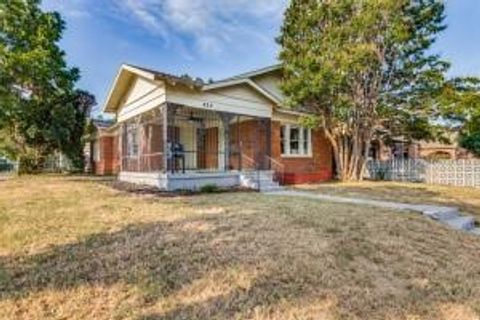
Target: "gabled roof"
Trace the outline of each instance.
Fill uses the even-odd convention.
[[[115,122],[114,120],[98,119],[94,118],[93,120],[92,118],[92,123],[96,128],[101,129],[105,129],[111,127]]]
[[[174,84],[180,83],[193,89],[200,89],[203,85],[203,81],[199,79],[194,80],[187,77],[181,77],[158,71],[151,69],[128,64],[122,64],[115,78],[108,95],[103,110],[105,112],[115,112],[124,91],[127,89],[131,79],[135,76],[139,76],[152,81],[162,80]]]
[[[234,79],[242,79],[251,78],[260,75],[268,73],[279,70],[281,70],[281,64],[277,64],[275,65],[269,66],[262,68],[257,69],[247,72],[231,77],[218,81],[219,82],[228,81]]]
[[[152,76],[153,76],[153,80],[167,80],[171,82],[180,83],[189,86],[199,88],[203,87],[204,81],[200,78],[193,79],[187,76],[178,76],[163,72],[147,68],[129,64],[125,64],[124,66],[131,68],[135,70],[141,71]]]
[[[273,102],[277,104],[281,104],[281,99],[256,83],[252,79],[253,77],[264,74],[279,70],[280,70],[282,65],[278,64],[244,73],[205,85],[202,89],[206,91],[220,88],[227,87],[240,84],[245,84],[250,86],[256,90],[264,96]]]
[[[271,101],[279,105],[282,102],[276,96],[272,94],[267,90],[263,88],[257,84],[249,78],[237,78],[239,79],[234,79],[227,81],[215,82],[204,86],[202,90],[207,91],[227,87],[236,85],[243,84],[247,85],[253,88],[262,95]]]
[[[129,64],[122,64],[114,80],[103,109],[104,112],[115,112],[122,97],[122,93],[126,91],[134,76],[139,76],[152,81],[162,80],[174,85],[178,83],[189,87],[193,89],[206,91],[243,84],[249,86],[266,98],[278,105],[282,102],[280,98],[270,92],[253,81],[252,77],[272,72],[281,69],[281,65],[275,65],[251,71],[218,81],[206,85],[200,78],[194,79],[187,77],[181,77],[151,69]]]

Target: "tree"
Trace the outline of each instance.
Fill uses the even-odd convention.
[[[432,139],[439,136],[442,126],[432,124],[441,117],[444,111],[440,102],[445,90],[446,83],[445,74],[450,65],[429,50],[439,32],[445,29],[444,20],[444,4],[436,0],[348,0],[340,1],[292,0],[287,10],[279,39],[281,47],[280,58],[284,67],[284,80],[282,88],[287,98],[287,105],[313,114],[303,119],[306,125],[320,127],[332,145],[339,180],[358,180],[362,177],[372,140],[400,135],[407,139]]]
[[[459,145],[473,152],[475,155],[480,156],[480,80],[476,78],[469,77],[465,78],[456,78],[449,81],[445,84],[440,93],[438,99],[442,110],[442,114],[444,118],[449,120],[452,125],[459,129]]]
[[[466,134],[462,134],[460,138],[460,145],[466,149],[470,151],[478,157],[480,157],[480,131],[476,131],[476,132]]]
[[[478,108],[473,116],[472,114],[465,123],[462,129],[464,129],[460,133],[460,146],[470,151],[479,158],[480,156],[480,108]]]
[[[0,144],[19,160],[19,166],[28,172],[40,169],[46,157],[54,151],[63,152],[72,158],[75,164],[81,166],[79,151],[83,148],[79,143],[89,110],[95,102],[93,96],[74,87],[79,78],[79,69],[68,67],[65,61],[65,53],[57,46],[66,25],[57,12],[43,12],[40,8],[40,0],[3,0],[0,5]]]

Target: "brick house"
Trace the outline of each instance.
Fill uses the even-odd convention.
[[[386,161],[396,159],[414,159],[437,160],[449,160],[472,159],[476,157],[471,152],[459,146],[456,142],[458,138],[456,134],[452,134],[450,138],[452,143],[431,142],[423,141],[417,141],[409,142],[400,138],[394,139],[390,145],[387,145],[380,141],[373,142],[370,153],[370,158],[374,160]]]
[[[186,77],[178,77],[152,70],[130,65],[122,65],[115,79],[104,106],[103,111],[114,115],[115,120],[111,125],[98,128],[92,151],[92,169],[95,174],[116,174],[120,180],[151,185],[167,190],[182,189],[195,189],[207,184],[215,184],[221,186],[244,186],[306,183],[330,180],[333,176],[332,152],[330,144],[320,131],[301,127],[299,123],[300,113],[282,107],[283,96],[279,88],[281,73],[278,65],[246,73],[217,82],[207,83]]]

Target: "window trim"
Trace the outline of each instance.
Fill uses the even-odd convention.
[[[280,143],[283,143],[284,147],[284,152],[280,154],[282,158],[313,158],[312,135],[312,131],[310,128],[306,128],[300,125],[287,123],[280,126],[280,130],[283,131],[283,140],[282,137]],[[299,152],[303,150],[303,153],[294,154],[290,153],[290,142],[291,144],[290,136],[291,138],[290,132],[291,128],[300,128],[299,135],[299,141],[298,139],[299,147]],[[308,149],[306,153],[304,150],[305,140],[304,133],[307,132],[307,145]]]

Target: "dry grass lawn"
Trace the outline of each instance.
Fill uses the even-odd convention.
[[[454,231],[418,215],[363,207],[318,202],[313,200],[272,197],[255,193],[233,193],[165,198],[149,195],[137,195],[114,190],[108,184],[81,179],[53,177],[36,177],[0,181],[0,318],[5,319],[393,319],[480,319],[480,238]]]
[[[431,185],[420,183],[410,183],[374,181],[362,181],[364,182],[340,183],[329,183],[310,185],[304,185],[296,187],[304,190],[308,190],[326,194],[351,197],[364,198],[423,204],[436,204],[454,206],[458,207],[463,211],[475,216],[480,220],[480,188],[471,188]]]

